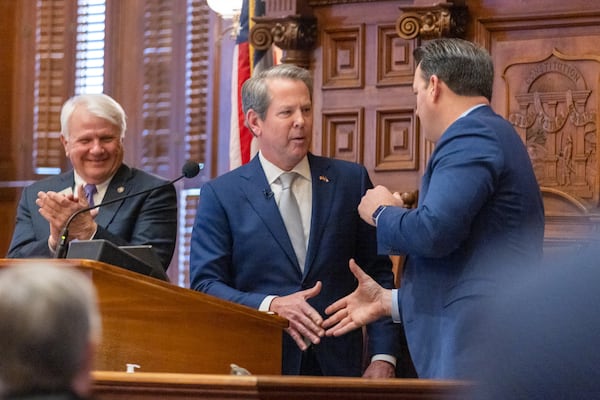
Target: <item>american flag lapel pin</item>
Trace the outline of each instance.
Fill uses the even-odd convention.
[[[319,180],[324,182],[327,183],[329,182],[329,180],[327,176],[321,175],[319,176]]]

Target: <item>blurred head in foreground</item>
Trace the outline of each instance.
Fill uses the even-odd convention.
[[[20,264],[0,269],[0,375],[0,396],[9,395],[57,393],[71,393],[77,396],[87,396],[91,388],[91,376],[95,348],[100,338],[101,323],[98,311],[96,293],[90,279],[78,270],[60,265],[49,265],[42,262],[28,265]]]

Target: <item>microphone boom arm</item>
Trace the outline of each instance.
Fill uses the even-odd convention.
[[[61,232],[56,250],[54,256],[55,259],[66,258],[67,249],[68,229],[71,223],[78,215],[106,205],[112,204],[123,200],[150,192],[173,184],[185,177],[186,178],[192,178],[196,176],[205,165],[197,163],[191,161],[187,161],[182,168],[182,175],[177,178],[159,186],[155,187],[131,194],[122,196],[90,207],[83,208],[73,213],[67,220]]]

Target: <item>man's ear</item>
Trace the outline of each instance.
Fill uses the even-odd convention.
[[[61,134],[59,138],[60,138],[61,144],[62,144],[65,151],[66,158],[67,157],[69,157],[69,154],[67,148],[67,141],[63,135]]]
[[[441,85],[443,82],[436,76],[438,75],[431,75],[429,82],[429,86],[428,91],[429,89],[433,101],[437,101],[441,92]]]
[[[259,116],[253,109],[249,109],[246,114],[245,119],[246,117],[246,123],[248,127],[254,136],[258,136],[257,137],[261,135],[261,126],[260,122],[261,120]]]

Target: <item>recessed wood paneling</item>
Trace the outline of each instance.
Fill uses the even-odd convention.
[[[360,88],[364,86],[364,59],[362,56],[364,53],[364,25],[361,26],[333,29],[326,29],[323,33],[323,89]]]
[[[323,111],[322,147],[323,155],[339,159],[355,162],[362,163],[363,157],[363,147],[364,139],[363,118],[364,110],[362,108],[354,110]]]
[[[415,118],[413,109],[399,109],[397,110],[378,110],[376,113],[376,130],[377,134],[376,147],[376,162],[375,171],[410,170],[414,170],[418,169],[418,155],[419,141],[418,126]]]
[[[395,25],[384,25],[377,28],[377,86],[412,84],[414,72],[414,67],[412,61],[412,52],[414,48],[414,41],[408,41],[399,37],[395,29]]]

